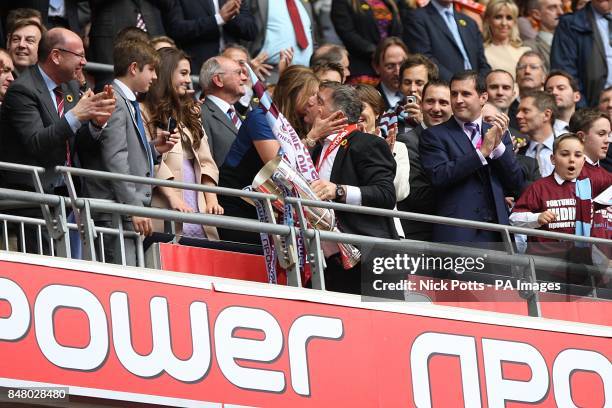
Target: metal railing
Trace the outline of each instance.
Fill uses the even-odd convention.
[[[567,241],[612,246],[612,241],[599,238],[577,236],[552,232],[406,212],[289,197],[285,200],[295,208],[300,220],[300,228],[222,215],[187,213],[164,209],[135,206],[77,196],[72,177],[77,176],[138,183],[222,194],[259,200],[273,221],[272,200],[276,199],[275,195],[189,183],[119,174],[62,166],[56,167],[56,172],[63,174],[71,198],[44,194],[39,176],[46,170],[42,168],[0,162],[0,169],[31,173],[37,192],[20,191],[0,188],[0,199],[39,205],[43,214],[43,220],[29,219],[1,214],[5,232],[7,222],[30,223],[40,229],[45,226],[55,241],[55,255],[70,257],[69,231],[78,231],[82,240],[84,259],[97,260],[93,242],[103,234],[114,234],[122,238],[134,239],[137,245],[138,265],[143,267],[142,241],[136,232],[122,230],[120,217],[126,215],[154,218],[173,222],[192,223],[238,230],[272,234],[286,240],[286,246],[276,248],[287,270],[288,284],[301,287],[300,269],[297,253],[296,237],[301,233],[304,239],[312,274],[312,288],[325,290],[324,277],[324,260],[321,241],[325,241],[363,245],[379,245],[382,249],[432,253],[437,255],[480,256],[486,253],[489,261],[511,266],[513,275],[531,282],[536,282],[536,269],[552,270],[577,266],[560,259],[532,255],[516,256],[511,234],[523,234]],[[385,239],[305,228],[306,223],[303,210],[305,206],[328,208],[341,211],[434,223],[499,232],[503,238],[504,251],[419,241]],[[112,213],[115,221],[113,228],[104,228],[94,225],[92,212]],[[540,311],[537,292],[520,293],[527,301],[531,315],[540,316]],[[591,296],[598,297],[593,275],[601,270],[594,266],[579,265],[591,274],[592,289]],[[66,209],[68,205],[76,216],[77,223],[67,223]],[[122,248],[121,260],[125,265],[125,255]]]

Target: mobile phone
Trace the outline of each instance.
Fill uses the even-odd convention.
[[[409,96],[406,96],[406,103],[416,104],[417,103],[417,99],[416,96],[411,95],[407,95]]]
[[[171,117],[168,119],[167,128],[166,130],[170,133],[173,133],[175,130],[177,126],[177,123],[175,119]]]

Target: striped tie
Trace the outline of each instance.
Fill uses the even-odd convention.
[[[232,106],[231,105],[227,112],[228,115],[237,130],[239,130],[242,123],[237,114],[234,107]]]
[[[147,32],[147,28],[143,18],[142,13],[139,12],[136,17],[136,27],[140,29],[145,32]]]
[[[58,116],[61,118],[64,116],[64,103],[63,92],[60,86],[55,87],[53,90],[56,100]],[[66,142],[66,164],[69,168],[72,165],[71,158],[69,139],[67,137]]]

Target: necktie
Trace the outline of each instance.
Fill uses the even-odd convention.
[[[142,119],[138,102],[134,100],[135,101],[130,101],[135,111],[135,118],[141,140],[145,148],[146,154],[147,154],[151,172],[151,177],[153,174],[154,164],[152,155],[151,148],[146,138],[144,126]]]
[[[457,25],[456,21],[454,19],[453,13],[449,10],[445,10],[444,14],[447,20],[447,25],[454,39],[454,40],[460,51],[464,60],[464,68],[468,70],[472,68],[461,38]]]
[[[141,12],[138,12],[136,18],[136,27],[140,29],[145,32],[147,32],[147,28],[145,23]]]
[[[610,45],[612,46],[612,13],[609,13],[602,16],[607,20],[608,24],[608,40]]]
[[[470,132],[470,140],[477,150],[478,149],[480,148],[482,143],[482,139],[480,136],[479,125],[476,123],[469,122],[465,123],[464,128]]]
[[[543,164],[544,164],[541,158],[541,152],[544,147],[545,146],[541,143],[539,143],[536,145],[535,152],[535,157],[537,161],[539,168],[540,173],[543,174],[544,170],[543,168]]]
[[[56,100],[58,116],[61,118],[64,116],[64,103],[63,92],[60,86],[55,87],[53,90]],[[66,164],[69,168],[72,165],[70,149],[70,143],[68,137],[66,140]]]
[[[286,0],[286,4],[289,14],[294,30],[298,46],[302,49],[307,48],[309,43],[303,26],[295,0]]]
[[[230,106],[230,107],[227,112],[228,115],[237,130],[239,130],[241,125],[241,122],[233,106]]]

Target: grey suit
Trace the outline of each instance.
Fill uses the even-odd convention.
[[[227,115],[210,99],[206,98],[202,106],[202,121],[204,129],[208,137],[209,146],[215,162],[220,168],[235,139],[238,131]]]
[[[112,83],[116,97],[116,107],[105,128],[95,142],[99,148],[81,153],[81,160],[84,168],[115,173],[145,177],[152,177],[154,173],[149,161],[145,144],[146,136],[141,134],[137,126],[132,105],[117,84]],[[94,198],[112,200],[120,203],[138,206],[149,206],[151,201],[152,186],[144,184],[90,178],[84,181],[83,189],[86,196]],[[116,240],[112,237],[105,236],[105,257],[107,262],[119,263],[120,260],[116,251]],[[135,265],[135,249],[132,240],[126,240],[126,260],[129,265]],[[111,226],[110,214],[93,214],[97,225],[107,227]],[[130,220],[126,217],[123,221],[125,230],[133,230]],[[159,158],[151,142],[146,142],[154,153],[158,162]]]
[[[528,40],[524,41],[524,45],[529,47],[533,50],[541,54],[545,58],[544,64],[547,72],[551,71],[550,70],[550,58],[551,46],[543,40],[539,33],[534,40]]]

